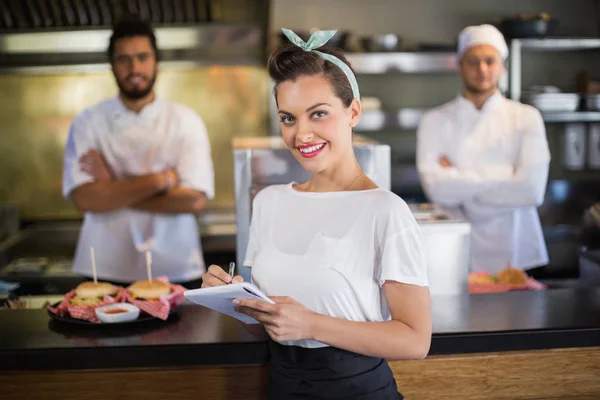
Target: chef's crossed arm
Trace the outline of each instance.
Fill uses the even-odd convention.
[[[488,166],[472,170],[461,170],[449,164],[445,155],[447,151],[443,146],[439,136],[439,128],[434,118],[430,118],[426,115],[422,120],[417,131],[417,150],[416,161],[421,183],[426,194],[430,200],[438,204],[449,207],[456,207],[465,202],[472,201],[477,196],[484,193],[495,185],[507,178],[507,168],[499,168],[495,166]]]
[[[181,150],[175,170],[177,174],[177,186],[161,194],[142,201],[133,205],[133,207],[144,211],[163,213],[190,213],[197,214],[202,211],[208,199],[214,198],[214,168],[211,155],[211,149],[207,131],[203,122],[196,114],[190,111],[186,114],[182,121],[183,139],[181,145]]]
[[[207,199],[214,195],[214,178],[206,131],[199,117],[200,124],[188,124],[184,126],[185,132],[182,148],[184,152],[176,168],[158,173],[124,179],[114,179],[106,162],[98,151],[90,147],[93,142],[90,138],[91,132],[82,121],[75,120],[70,131],[66,149],[63,173],[63,194],[72,200],[80,212],[107,212],[129,207],[156,213],[198,213],[204,208]],[[206,171],[195,171],[197,167],[206,169]],[[190,159],[197,160],[193,162],[185,161]]]
[[[522,133],[519,149],[519,153],[513,176],[506,180],[500,181],[489,189],[477,195],[475,201],[484,204],[497,206],[503,208],[516,208],[530,206],[540,206],[543,202],[545,194],[549,170],[550,156],[543,119],[541,115],[537,110],[527,113],[525,127]]]
[[[130,206],[154,195],[165,189],[169,181],[166,173],[144,176],[123,180],[114,180],[105,160],[99,152],[95,150],[93,134],[84,115],[78,115],[74,120],[71,126],[65,151],[63,170],[63,195],[73,201],[78,210],[82,212],[107,212]]]

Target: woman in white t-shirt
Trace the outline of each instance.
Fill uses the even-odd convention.
[[[390,191],[379,188],[362,172],[353,152],[352,129],[358,122],[361,114],[361,104],[355,77],[342,53],[334,48],[320,48],[336,31],[317,31],[306,44],[292,32],[283,30],[292,43],[275,51],[269,61],[269,73],[274,82],[283,139],[294,156],[312,176],[307,183],[269,186],[254,198],[250,238],[244,265],[252,268],[252,282],[274,300],[276,304],[246,299],[233,300],[240,310],[262,323],[270,337],[269,346],[271,351],[268,399],[304,398],[402,399],[386,359],[422,359],[428,354],[431,337],[431,315],[425,256],[419,227],[404,201]],[[211,266],[203,278],[203,288],[226,284],[233,281],[220,267]]]

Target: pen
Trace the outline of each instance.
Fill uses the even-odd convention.
[[[229,267],[229,274],[232,278],[234,277],[235,267],[235,262],[230,262]]]

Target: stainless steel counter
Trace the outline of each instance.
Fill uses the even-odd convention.
[[[207,211],[198,218],[198,224],[201,237],[236,236],[236,219],[235,209],[216,209]]]
[[[15,281],[22,283],[23,294],[32,293],[61,294],[71,289],[84,279],[72,272],[72,259],[75,252],[81,225],[81,221],[64,221],[60,222],[41,222],[31,225],[11,236],[0,244],[0,280]],[[199,217],[198,224],[201,241],[207,262],[216,262],[224,257],[229,262],[231,253],[235,253],[235,239],[236,235],[235,214],[234,209],[209,209]]]
[[[72,288],[75,281],[82,278],[71,272],[71,262],[76,246],[81,223],[77,221],[67,222],[41,223],[30,226],[0,244],[0,280],[15,280],[25,283],[40,282],[41,287],[40,292],[51,293],[63,293],[66,289]],[[469,256],[469,238],[470,226],[465,221],[449,212],[426,205],[412,205],[411,208],[422,230],[428,261],[428,269],[431,294],[455,294],[467,292],[467,287]],[[218,253],[236,253],[236,213],[234,209],[218,209],[206,211],[198,220],[201,241],[205,254]]]

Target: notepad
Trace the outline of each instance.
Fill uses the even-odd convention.
[[[235,299],[249,299],[262,300],[272,304],[276,304],[254,285],[246,282],[235,284],[231,284],[206,288],[188,290],[184,292],[184,296],[192,302],[225,314],[233,317],[247,324],[257,324],[258,322],[253,318],[245,314],[241,313],[235,311],[233,301]]]

